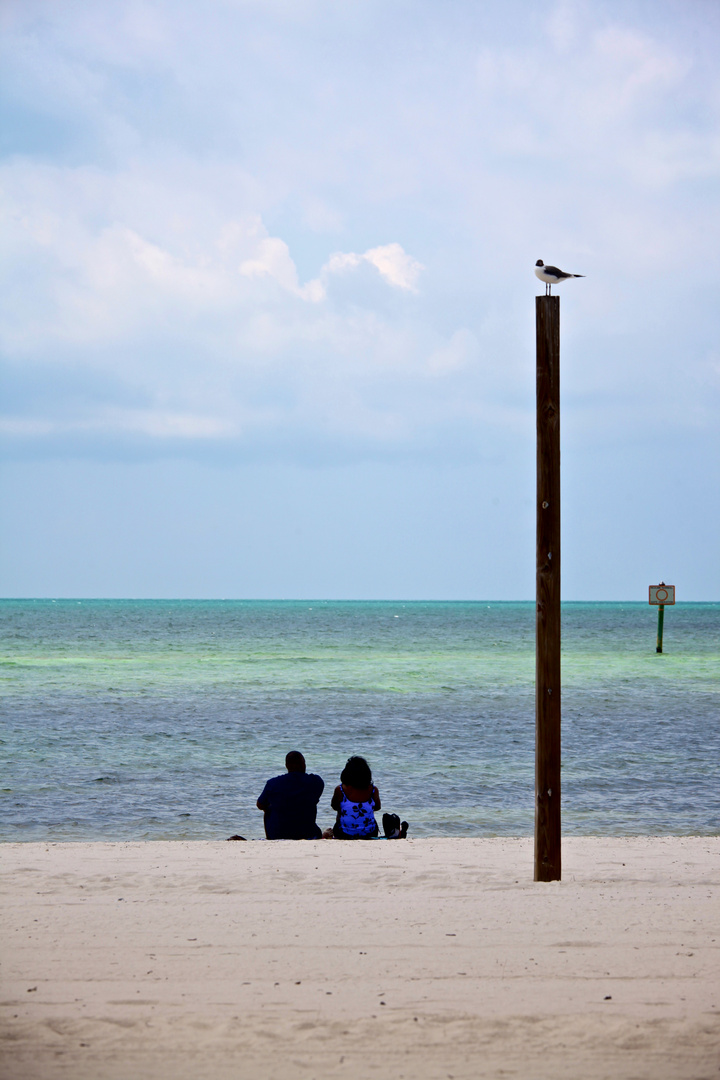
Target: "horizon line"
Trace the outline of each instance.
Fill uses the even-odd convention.
[[[100,602],[157,603],[297,603],[331,604],[340,603],[352,604],[373,603],[400,604],[535,604],[535,598],[494,599],[482,598],[429,598],[371,597],[367,598],[337,597],[232,597],[95,596],[70,595],[66,596],[0,596],[0,603],[23,602],[53,602],[96,603]],[[649,605],[647,600],[622,598],[612,599],[577,599],[561,600],[561,604],[615,604],[619,603]],[[720,603],[720,600],[705,599],[701,600],[682,600],[679,604],[697,604]]]

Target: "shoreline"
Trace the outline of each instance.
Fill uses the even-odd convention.
[[[324,1080],[363,1068],[389,1080],[479,1076],[692,1078],[717,1077],[720,1049],[720,836],[576,837],[563,840],[563,881],[545,884],[532,882],[532,838],[424,839],[378,843],[175,841],[7,842],[0,845],[4,937],[1,1010],[3,1080],[125,1080],[278,1077]]]
[[[101,836],[86,838],[61,837],[42,839],[13,839],[0,837],[0,851],[16,847],[32,847],[43,848],[72,845],[79,846],[101,846],[158,844],[179,845],[204,845],[222,843],[233,840],[232,836],[220,836],[215,829],[212,836],[193,836],[145,838],[119,837],[111,839]],[[561,845],[590,842],[605,842],[687,840],[720,840],[720,830],[709,829],[704,831],[637,833],[631,832],[583,833],[575,832],[563,834]],[[406,840],[418,842],[458,842],[485,843],[504,842],[533,843],[534,838],[532,832],[509,834],[498,833],[477,835],[413,834],[411,826]],[[248,836],[241,842],[282,844],[289,843],[310,843],[316,841],[303,841],[269,840],[264,836]],[[385,838],[381,831],[378,836],[371,839],[385,843]],[[323,828],[330,827],[332,823],[328,814],[326,824],[319,823]]]

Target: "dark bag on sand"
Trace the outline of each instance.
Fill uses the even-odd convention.
[[[401,822],[400,817],[396,814],[391,814],[385,813],[382,817],[383,831],[386,839],[406,838],[408,827],[408,822]]]

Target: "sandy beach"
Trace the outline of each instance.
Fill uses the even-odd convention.
[[[227,842],[10,844],[2,845],[2,1080],[142,1080],[210,1078],[333,1078],[352,1074],[399,1078],[718,1078],[720,1068],[720,838],[572,838],[565,841],[562,883],[533,884],[530,839],[438,839],[361,843]]]

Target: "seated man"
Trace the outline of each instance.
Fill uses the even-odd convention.
[[[257,807],[264,812],[264,821],[266,837],[271,840],[290,839],[321,839],[321,832],[316,823],[317,804],[324,789],[324,782],[320,776],[306,773],[306,763],[303,755],[297,751],[290,751],[285,758],[287,773],[268,780],[257,802]]]

